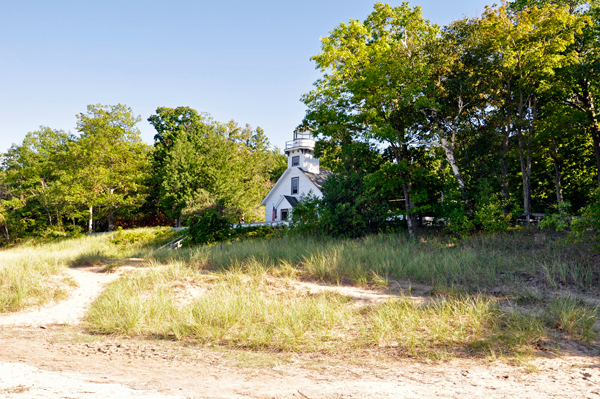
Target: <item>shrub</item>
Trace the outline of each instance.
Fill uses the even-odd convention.
[[[131,245],[129,244],[147,245],[160,242],[173,235],[173,230],[169,227],[151,228],[128,230],[124,230],[117,226],[117,231],[110,235],[109,241],[116,245]]]
[[[557,231],[562,231],[566,230],[570,227],[571,223],[572,216],[570,214],[570,208],[571,206],[569,202],[565,202],[558,206],[558,213],[554,214],[546,214],[543,220],[540,221],[539,226],[541,228],[545,228],[547,227],[555,229]]]
[[[217,207],[209,207],[200,215],[195,215],[190,218],[190,226],[188,232],[190,238],[190,242],[194,244],[204,244],[226,240],[230,237],[232,224],[229,219],[219,213]]]
[[[600,253],[600,192],[597,192],[596,200],[586,207],[582,209],[582,216],[573,220],[571,226],[571,232],[569,235],[569,241],[574,242],[591,242],[594,246],[595,251]]]
[[[585,302],[580,299],[570,297],[554,298],[549,304],[546,312],[552,327],[562,330],[567,335],[573,338],[590,341],[598,337],[598,333],[593,326],[598,319],[598,308],[590,308]]]
[[[237,227],[232,229],[229,234],[230,239],[234,240],[237,239],[245,239],[266,238],[270,238],[274,236],[282,227],[258,226],[247,226],[245,227]]]

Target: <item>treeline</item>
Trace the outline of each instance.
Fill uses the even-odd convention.
[[[519,216],[526,219],[534,213],[581,212],[594,203],[600,179],[600,136],[597,111],[600,86],[600,6],[597,0],[521,0],[487,8],[480,17],[459,19],[442,28],[423,18],[419,7],[412,8],[406,3],[396,7],[379,3],[364,21],[354,20],[338,25],[322,41],[322,51],[312,58],[324,75],[302,99],[308,109],[302,125],[319,136],[318,150],[322,165],[333,169],[337,175],[326,183],[324,199],[309,198],[294,213],[299,224],[333,235],[359,235],[384,229],[393,213],[403,213],[411,236],[424,215],[441,217],[449,230],[462,234],[479,229],[491,231],[506,230]],[[316,208],[319,218],[309,222]]]
[[[160,108],[147,120],[156,128],[154,147],[143,143],[137,125],[141,119],[128,107],[120,104],[115,106],[89,105],[86,113],[77,114],[77,135],[43,126],[37,131],[28,133],[22,144],[12,146],[1,158],[0,183],[0,228],[5,242],[29,236],[52,235],[98,231],[111,231],[117,226],[131,227],[177,223],[204,208],[218,204],[232,218],[244,218],[249,221],[261,220],[260,201],[287,166],[285,157],[278,149],[272,150],[263,130],[259,128],[241,127],[234,121],[221,123],[188,107]]]

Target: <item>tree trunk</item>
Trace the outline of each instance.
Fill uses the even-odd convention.
[[[454,152],[454,143],[450,144],[445,137],[440,135],[441,145],[445,152],[447,160],[451,167],[454,176],[459,186],[461,192],[461,196],[464,201],[466,199],[465,186],[464,181],[461,174],[458,166],[455,159]]]
[[[530,123],[527,130],[527,137],[524,141],[523,128],[524,112],[525,104],[522,91],[521,91],[520,96],[519,115],[518,132],[519,152],[519,156],[522,175],[523,187],[523,204],[524,214],[528,222],[529,222],[532,211],[531,208],[531,157],[530,146],[531,136],[533,132],[533,124]]]
[[[10,237],[8,228],[5,224],[3,227],[4,227],[4,234],[7,241],[8,242],[10,242]]]
[[[413,213],[414,205],[411,200],[412,183],[408,179],[406,174],[404,171],[400,170],[399,176],[402,181],[403,192],[405,199],[405,207],[407,224],[409,236],[411,238],[415,238],[416,226],[417,228],[415,215]],[[394,147],[394,151],[396,158],[397,162],[401,165],[404,160],[407,164],[409,159],[408,154],[408,148],[406,145],[402,145],[401,151],[396,147]]]
[[[114,229],[114,209],[111,205],[109,208],[108,217],[108,232],[112,232]],[[109,192],[111,196],[114,194],[114,189],[112,188],[110,188]]]
[[[504,210],[503,210],[506,215],[511,211],[508,208],[508,203],[510,200],[509,173],[509,160],[508,156],[509,148],[509,143],[510,131],[509,124],[511,123],[510,118],[510,110],[503,109],[503,113],[507,122],[504,127],[504,135],[502,139],[502,152],[501,167],[502,185],[501,189],[503,198],[506,202],[506,206]]]
[[[593,94],[588,90],[589,82],[584,81],[579,84],[583,87],[583,95],[578,95],[585,108],[586,111],[591,122],[590,131],[593,141],[594,149],[594,153],[596,161],[597,167],[597,177],[599,187],[600,185],[600,135],[598,119],[595,109],[595,104]]]
[[[89,208],[89,215],[88,232],[89,234],[93,233],[93,208],[91,205]]]
[[[558,151],[555,138],[552,139],[553,151],[553,155],[554,153],[553,159],[555,170],[554,181],[555,179],[555,186],[557,198],[557,203],[560,208],[564,201],[562,192],[561,177],[561,166],[558,159]]]
[[[114,231],[114,211],[111,209],[108,214],[108,232],[110,232]]]

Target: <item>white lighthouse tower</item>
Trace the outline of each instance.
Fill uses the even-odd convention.
[[[302,195],[311,192],[318,197],[322,196],[321,188],[326,179],[331,175],[331,171],[319,168],[319,160],[314,157],[315,140],[309,131],[301,131],[295,130],[293,140],[286,142],[284,151],[288,158],[288,167],[274,186],[261,203],[266,209],[266,222],[282,222],[286,221]]]

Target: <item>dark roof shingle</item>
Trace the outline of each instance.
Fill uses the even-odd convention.
[[[297,198],[292,196],[284,195],[285,198],[289,203],[292,207],[296,207],[297,203],[298,205],[298,200]]]
[[[305,170],[301,168],[299,168],[305,175],[310,180],[321,190],[322,186],[327,179],[328,178],[333,174],[330,170],[326,169],[320,169],[320,173],[318,174],[312,173]]]

